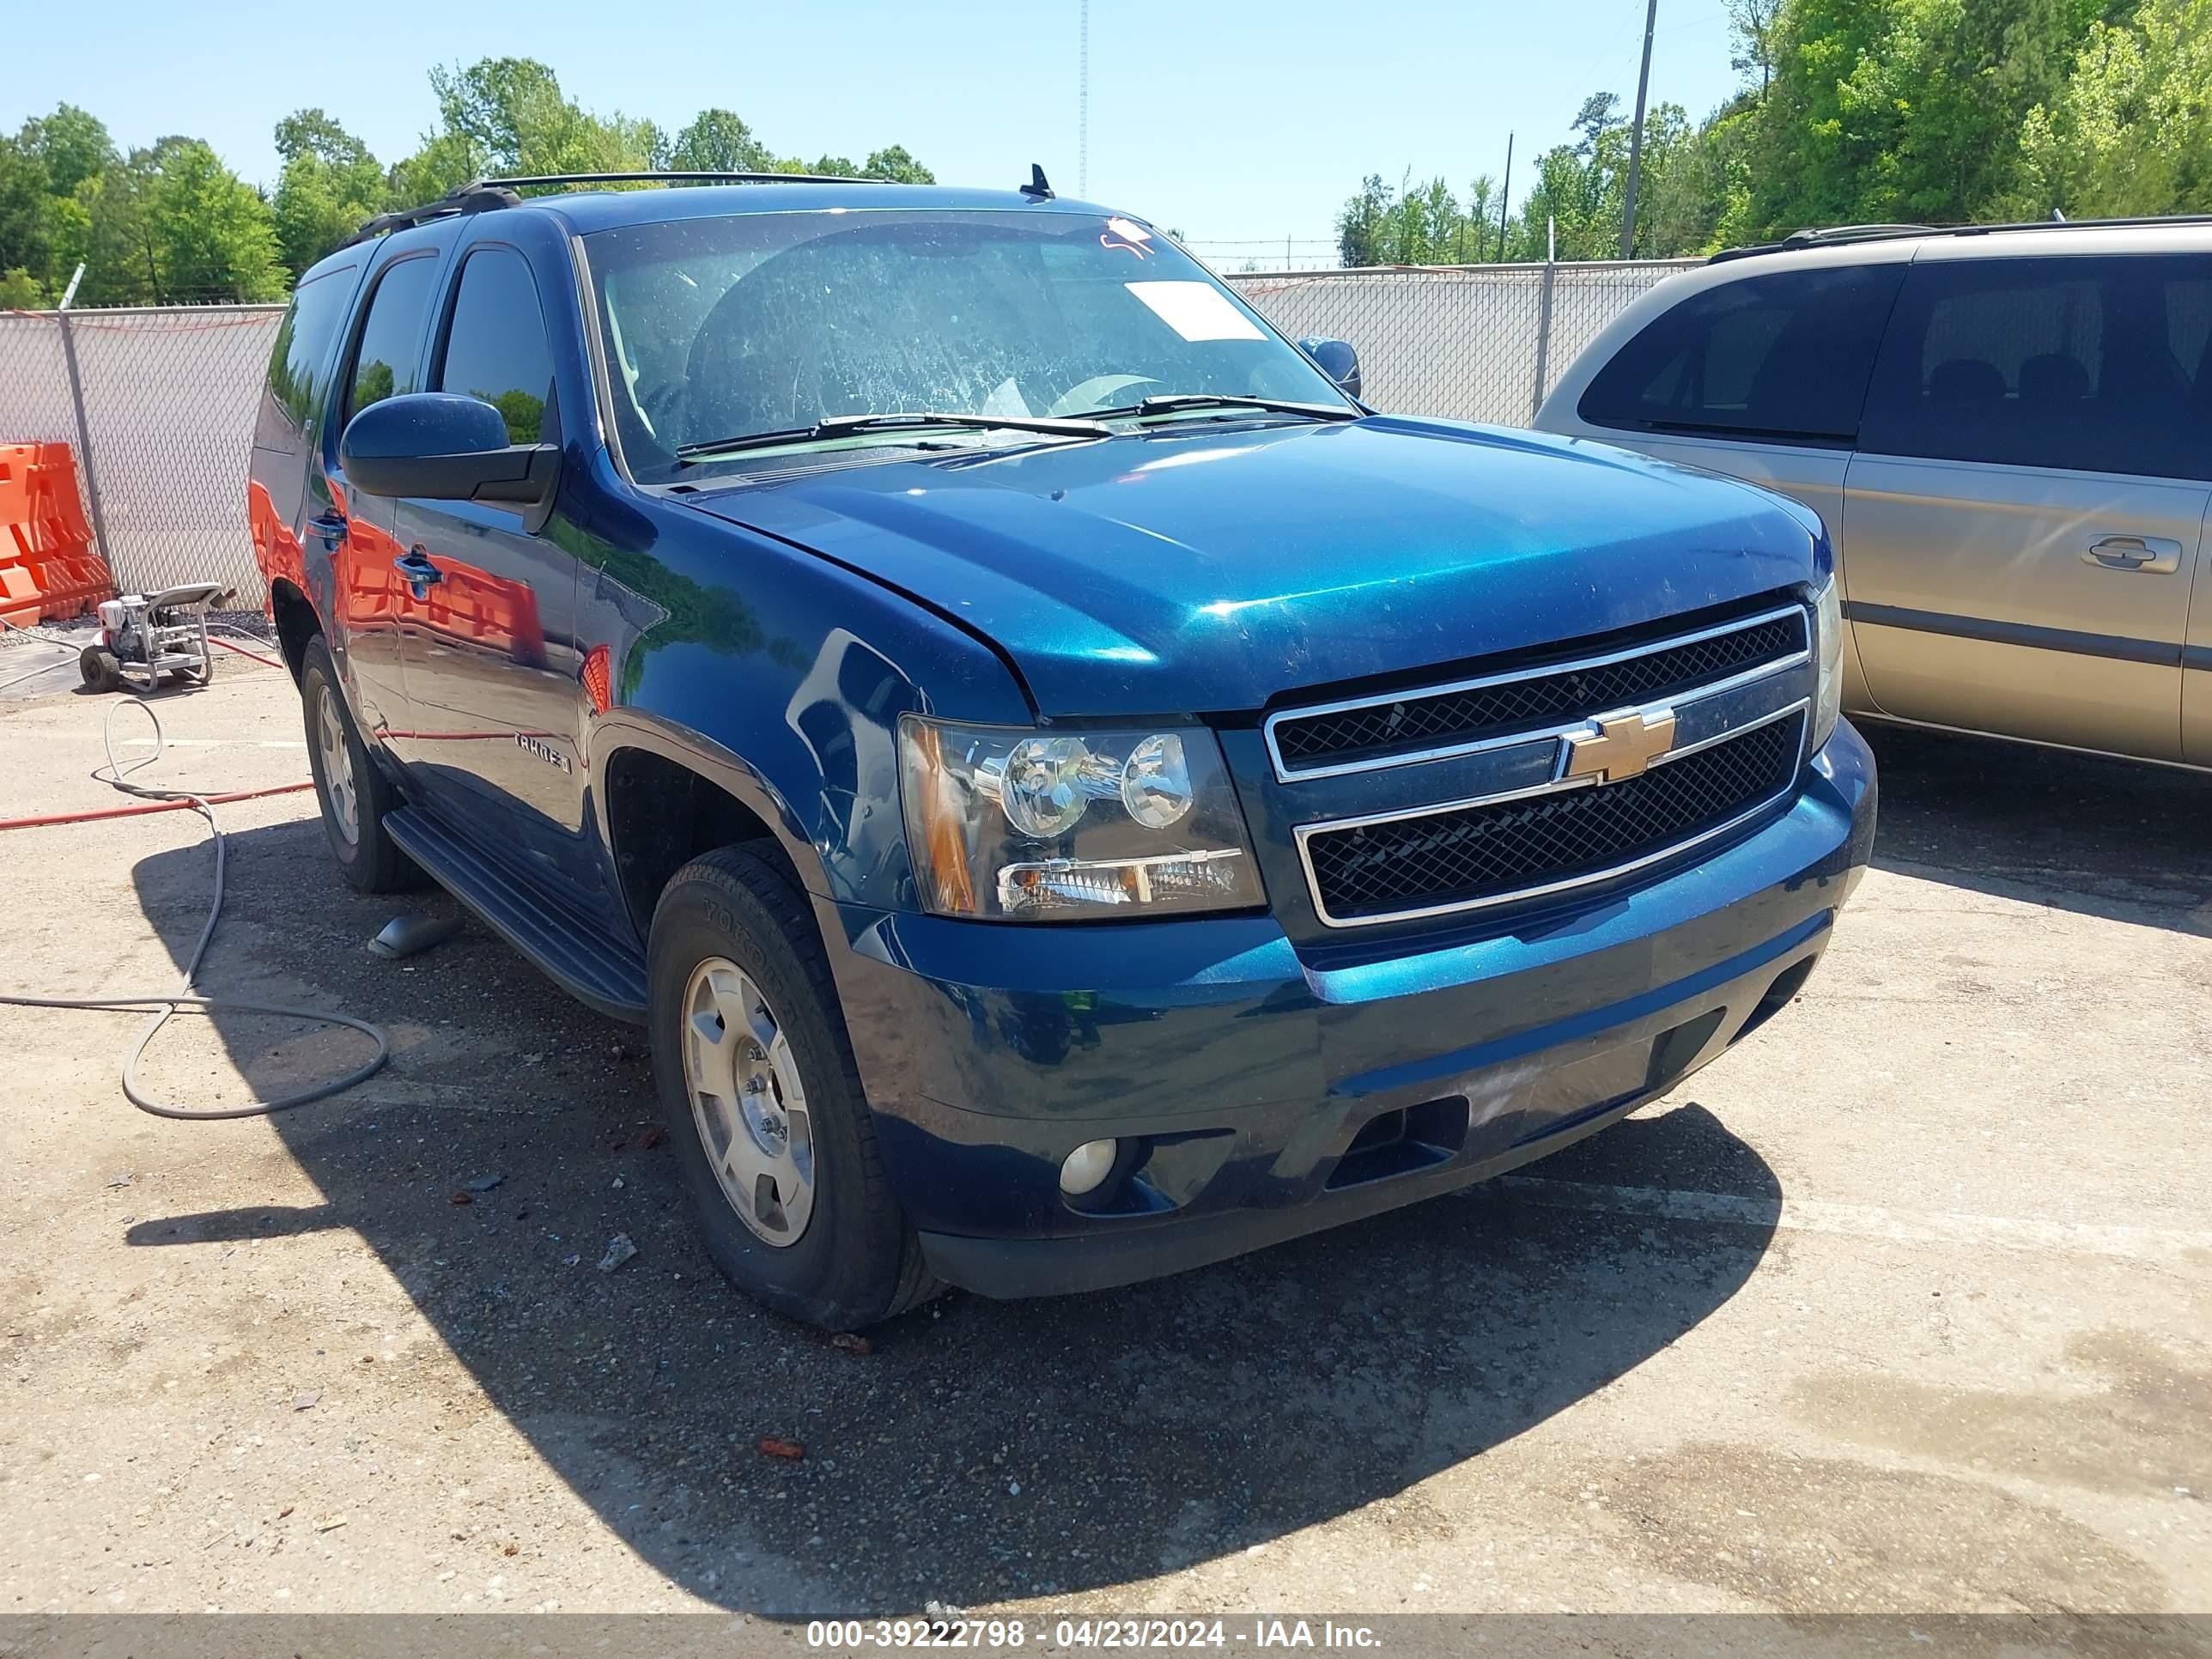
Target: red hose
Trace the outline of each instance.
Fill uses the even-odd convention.
[[[191,800],[174,800],[74,812],[44,815],[10,819],[0,819],[0,831],[89,822],[191,808],[195,805]],[[315,787],[312,780],[278,786],[214,794],[203,798],[211,803],[219,804],[307,790]]]
[[[268,666],[289,671],[283,663],[246,649],[221,638],[210,635],[209,642]]]

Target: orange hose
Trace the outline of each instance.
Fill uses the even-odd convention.
[[[11,819],[0,819],[0,832],[16,830],[96,821],[191,808],[196,804],[188,799],[75,812],[44,815]],[[312,780],[283,785],[215,794],[202,798],[210,802],[219,804],[313,789],[315,786]]]

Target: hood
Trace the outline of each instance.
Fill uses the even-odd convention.
[[[679,497],[702,511],[818,551],[959,618],[1010,656],[1046,715],[1156,715],[1256,710],[1282,695],[1471,659],[1643,623],[1813,580],[1817,530],[1773,496],[1743,484],[1585,441],[1434,422],[1375,417],[1340,424],[1184,426],[985,458],[940,457],[823,470]]]

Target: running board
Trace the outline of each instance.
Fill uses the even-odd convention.
[[[638,1024],[646,1020],[647,970],[643,957],[601,934],[590,924],[538,896],[417,810],[402,807],[386,815],[384,826],[399,848],[465,906],[565,991],[603,1014]]]

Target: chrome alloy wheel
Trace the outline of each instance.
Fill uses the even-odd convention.
[[[683,1058],[695,1127],[725,1196],[748,1228],[770,1247],[787,1248],[802,1237],[811,1218],[816,1191],[815,1155],[809,1114],[794,1054],[781,1023],[754,981],[734,963],[718,956],[701,962],[689,977],[683,1002]]]
[[[334,688],[324,684],[318,702],[317,744],[329,805],[340,832],[348,845],[357,844],[359,838],[357,793],[349,745]]]

